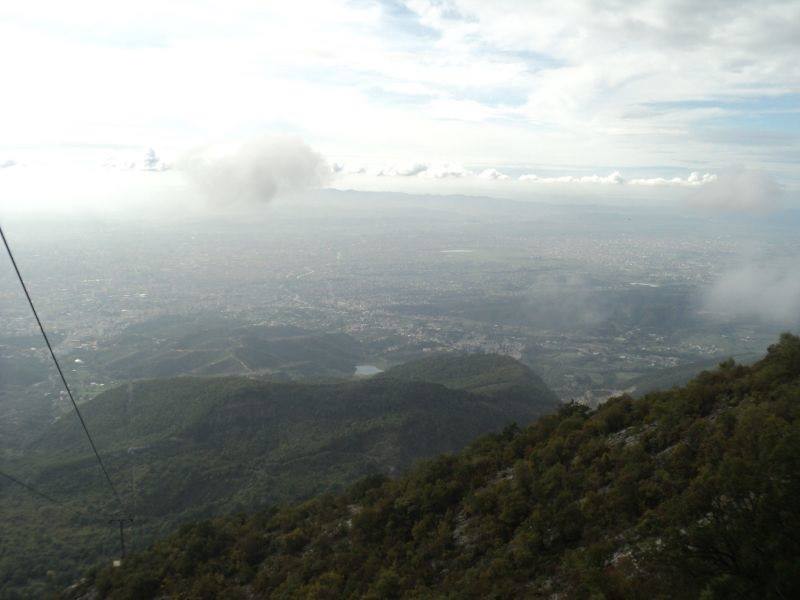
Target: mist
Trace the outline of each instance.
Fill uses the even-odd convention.
[[[769,212],[780,208],[784,190],[771,175],[763,171],[740,168],[721,172],[716,179],[701,187],[691,198],[692,203],[698,207],[716,211],[731,212],[743,212],[760,213]]]
[[[761,263],[751,262],[723,273],[710,288],[705,295],[705,305],[706,309],[728,318],[755,318],[773,324],[788,327],[797,325],[800,321],[800,259],[780,262],[773,261]]]
[[[602,292],[595,281],[583,273],[551,271],[539,274],[526,293],[528,304],[532,319],[538,322],[566,329],[600,324],[610,316],[610,309],[601,302]]]

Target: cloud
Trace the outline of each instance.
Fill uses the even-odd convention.
[[[694,196],[693,201],[697,206],[716,210],[740,212],[765,212],[776,209],[779,205],[784,189],[767,173],[760,171],[744,169],[726,171],[719,175]]]
[[[16,161],[12,160],[9,159],[0,163],[0,169],[9,168],[14,166],[17,165]]]
[[[359,165],[354,165],[338,162],[333,162],[330,166],[331,173],[334,175],[360,175],[365,174],[369,171],[366,167]]]
[[[507,180],[511,178],[509,176],[493,168],[483,170],[481,173],[477,174],[479,178],[483,179],[499,181],[500,180]]]
[[[296,192],[318,187],[327,183],[331,175],[331,170],[322,156],[295,137],[260,137],[235,148],[221,151],[208,148],[192,152],[180,161],[178,166],[189,178],[192,183],[214,204],[256,204],[268,202],[279,194]]]
[[[395,174],[399,176],[414,176],[419,174],[427,170],[429,166],[423,163],[415,163],[415,164],[404,166],[397,169]]]
[[[619,171],[615,171],[606,176],[602,176],[594,175],[580,178],[581,183],[615,184],[617,185],[626,183]]]
[[[475,176],[474,172],[458,164],[444,163],[431,164],[423,162],[410,162],[395,165],[376,167],[367,167],[359,165],[347,165],[339,163],[334,163],[333,170],[335,174],[354,175],[365,175],[373,177],[400,177],[404,178],[419,177],[434,179],[461,178]],[[477,176],[487,179],[503,179],[508,177],[492,169],[487,169]],[[492,172],[496,174],[493,177]]]
[[[701,175],[699,172],[693,172],[686,178],[674,177],[669,179],[661,177],[653,178],[648,178],[630,179],[627,183],[631,185],[636,185],[657,187],[662,186],[695,187],[711,183],[717,180],[717,174],[705,173]]]
[[[162,171],[166,170],[170,167],[159,158],[153,149],[149,147],[141,164],[141,170],[148,171]]]
[[[661,177],[625,179],[618,170],[604,176],[595,174],[586,176],[571,176],[544,177],[533,174],[525,174],[519,177],[519,181],[527,181],[551,184],[551,183],[619,185],[658,187],[672,186],[677,187],[697,187],[712,183],[717,180],[717,174],[693,172],[685,178],[678,177],[668,178]]]
[[[421,177],[435,179],[448,179],[475,178],[487,181],[504,181],[512,179],[509,175],[494,168],[488,168],[478,171],[473,171],[455,163],[430,164],[422,162],[416,162],[398,166],[387,166],[372,168],[334,163],[333,172],[337,174],[352,175],[366,175],[374,177]],[[550,184],[584,184],[655,187],[678,187],[695,188],[715,182],[719,176],[712,173],[702,173],[694,171],[685,177],[675,177],[669,178],[659,177],[626,179],[618,170],[605,175],[592,174],[586,175],[541,176],[533,173],[525,174],[517,177],[517,181]]]
[[[619,171],[615,171],[606,176],[595,175],[583,176],[577,176],[541,177],[535,174],[524,174],[519,177],[519,181],[528,181],[542,183],[576,183],[613,184],[620,185],[626,183]]]
[[[418,153],[422,139],[427,155],[467,164],[500,165],[539,164],[596,171],[610,165],[632,169],[647,165],[671,167],[717,161],[770,165],[784,181],[796,180],[797,135],[791,136],[797,108],[800,3],[777,0],[696,3],[656,0],[640,3],[613,2],[532,2],[528,0],[405,0],[401,2],[298,1],[289,3],[234,0],[224,12],[212,3],[184,3],[168,9],[153,0],[142,0],[125,8],[94,2],[93,10],[77,11],[53,2],[15,3],[0,24],[0,53],[22,57],[4,71],[5,88],[25,92],[6,95],[0,121],[4,146],[29,161],[25,148],[35,139],[36,146],[59,153],[64,136],[86,146],[85,155],[96,161],[92,143],[143,146],[161,139],[180,147],[197,143],[197,131],[218,140],[252,128],[253,123],[306,132],[336,156],[372,156],[377,162]],[[43,102],[58,93],[58,103]],[[189,22],[194,35],[183,35]]]
[[[357,174],[364,173],[369,173],[375,176],[382,177],[410,177],[418,175],[428,170],[430,166],[424,163],[411,163],[395,167],[381,168],[370,172],[369,170],[362,168],[349,172]]]
[[[800,256],[795,260],[757,264],[751,263],[723,273],[708,290],[705,296],[705,306],[707,310],[727,318],[754,318],[784,326],[792,326],[800,323]]]
[[[120,159],[116,157],[112,157],[106,160],[102,166],[106,168],[128,171],[140,171],[159,172],[169,170],[172,166],[160,159],[153,148],[149,148],[144,154],[141,159]]]
[[[463,166],[444,163],[444,164],[432,166],[425,170],[421,175],[436,179],[461,178],[475,175],[472,171],[464,168]]]

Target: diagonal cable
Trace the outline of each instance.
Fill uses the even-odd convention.
[[[35,496],[59,507],[69,513],[73,516],[85,522],[96,523],[105,523],[111,520],[118,520],[118,517],[114,517],[94,512],[90,515],[79,511],[43,492],[35,487],[16,477],[6,472],[0,470],[0,476],[21,487]]]
[[[33,494],[47,501],[63,507],[63,503],[40,491],[34,487],[15,477],[0,470],[0,476],[1,476],[15,483],[24,488]]]
[[[93,451],[99,465],[110,487],[120,506],[121,512],[125,512],[125,506],[121,497],[111,479],[98,451],[84,419],[80,411],[47,335],[20,271],[8,242],[1,226],[0,229],[0,236],[14,268],[15,272],[29,304],[58,373],[74,409]]]

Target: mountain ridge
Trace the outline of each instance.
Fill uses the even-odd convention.
[[[175,597],[388,598],[413,597],[446,598],[788,598],[800,595],[800,513],[796,500],[800,491],[800,338],[786,334],[752,367],[725,361],[714,372],[703,372],[686,386],[636,399],[621,395],[594,410],[573,403],[523,429],[515,427],[477,439],[463,452],[423,462],[397,480],[373,475],[338,495],[326,495],[281,509],[188,525],[116,569],[97,569],[64,597],[75,598],[94,592],[110,598],[161,596]]]
[[[80,407],[112,478],[136,520],[136,538],[141,544],[169,533],[181,523],[335,492],[369,474],[397,475],[419,458],[456,451],[480,434],[499,429],[514,421],[526,422],[557,407],[545,387],[541,397],[531,393],[525,402],[496,395],[491,397],[424,381],[406,381],[388,377],[326,383],[285,382],[233,376],[225,377],[184,377],[130,382],[105,392]],[[109,514],[116,510],[75,416],[68,413],[46,429],[45,433],[27,446],[25,458],[10,466],[26,480],[76,511]],[[72,572],[85,555],[100,556],[108,554],[104,523],[82,527],[82,538],[57,554],[30,548],[11,522],[24,523],[43,535],[39,505],[32,501],[13,504],[24,496],[24,491],[0,483],[0,497],[10,500],[7,523],[0,523],[0,550],[7,545],[8,559],[0,562],[1,582],[11,570],[23,573]],[[82,517],[71,520],[54,508],[46,507],[48,525],[57,529],[57,539],[69,539]],[[69,558],[62,572],[53,567],[63,557]]]

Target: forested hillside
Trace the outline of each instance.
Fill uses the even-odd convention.
[[[484,396],[423,381],[403,381],[389,377],[329,384],[273,382],[239,377],[185,378],[133,382],[103,393],[83,406],[82,412],[113,479],[135,521],[129,533],[129,545],[139,550],[152,540],[174,531],[179,523],[275,505],[341,489],[369,474],[398,475],[417,459],[459,450],[476,437],[515,422],[525,423],[557,408],[549,389],[525,397]],[[0,478],[0,500],[5,507],[0,525],[0,597],[40,595],[69,581],[94,561],[119,555],[118,533],[107,522],[116,507],[74,415],[69,413],[54,423],[18,458],[3,467],[62,504],[47,503],[12,482]]]
[[[502,394],[503,398],[517,398],[523,402],[528,402],[530,398],[537,398],[541,402],[557,403],[557,397],[531,369],[511,357],[503,355],[475,353],[476,354],[443,354],[431,356],[393,367],[379,376],[402,380],[434,382],[453,389],[461,389],[490,397]]]
[[[619,396],[594,411],[572,404],[526,428],[508,427],[503,433],[482,437],[461,453],[423,462],[399,480],[373,475],[338,495],[323,495],[304,503],[249,515],[193,523],[117,568],[97,569],[66,595],[74,598],[93,591],[112,598],[146,598],[163,595],[180,598],[399,598],[797,598],[800,592],[800,339],[787,334],[750,368],[727,361],[712,372],[704,372],[683,388],[650,394],[638,400]]]
[[[258,373],[279,373],[285,378],[307,379],[317,377],[348,377],[364,352],[362,346],[349,335],[309,331],[293,326],[272,326],[245,324],[232,320],[204,316],[202,320],[169,316],[129,326],[125,330],[93,352],[74,352],[75,356],[84,359],[94,372],[118,380],[172,377],[182,375],[228,375]]]
[[[364,355],[364,350],[357,340],[347,334],[305,330],[297,326],[253,324],[215,315],[202,314],[191,316],[166,316],[131,324],[118,333],[95,343],[57,349],[66,369],[70,385],[80,402],[90,399],[103,391],[132,380],[189,376],[232,376],[263,377],[278,381],[328,381],[349,379]],[[0,435],[0,458],[20,453],[34,439],[42,435],[48,424],[71,409],[66,399],[59,397],[55,370],[42,352],[41,338],[31,336],[6,336],[0,331]],[[63,341],[57,333],[52,339],[56,343]]]

